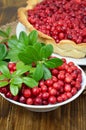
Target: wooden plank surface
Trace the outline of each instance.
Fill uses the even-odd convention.
[[[44,113],[40,113],[32,112],[26,109],[20,107],[16,105],[12,104],[8,102],[0,96],[0,130],[86,130],[86,95],[81,94],[76,100],[53,111]],[[11,22],[17,19],[17,9],[20,7],[25,5],[25,0],[0,0],[0,26],[7,23]],[[83,69],[86,69],[86,67],[83,67]]]
[[[0,0],[0,25],[6,24],[7,22],[11,22],[15,20],[16,18],[17,20],[17,9],[22,6],[25,6],[26,4],[26,0]]]

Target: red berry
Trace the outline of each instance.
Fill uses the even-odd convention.
[[[7,87],[2,87],[1,89],[1,93],[5,94],[9,91]]]
[[[28,88],[24,90],[23,94],[25,98],[27,98],[31,96],[31,90]]]
[[[14,70],[12,71],[16,70],[16,64],[11,62],[9,62],[8,65],[9,70]]]
[[[51,86],[53,83],[54,82],[50,79],[49,79],[45,81],[45,83],[47,86]]]
[[[48,100],[49,104],[55,104],[56,102],[56,97],[54,96],[50,96]]]
[[[31,105],[33,104],[33,99],[31,98],[27,98],[26,103],[26,104]]]
[[[19,96],[17,95],[18,96],[13,96],[13,98],[11,98],[15,101],[18,101],[19,100]]]
[[[19,98],[19,102],[22,103],[26,103],[26,100],[24,96],[22,96]]]
[[[71,92],[67,92],[66,94],[68,98],[71,98],[72,96]]]
[[[47,100],[43,100],[42,103],[44,105],[48,105],[48,101]]]
[[[44,86],[44,80],[41,80],[39,83],[40,88],[43,84]]]
[[[44,99],[48,99],[49,97],[49,93],[48,92],[44,92],[42,95],[43,100]]]
[[[5,96],[8,98],[12,99],[13,97],[13,96],[10,91],[8,92],[7,92]]]
[[[64,101],[68,99],[66,94],[62,94],[61,96],[63,100]]]
[[[44,92],[48,91],[47,90],[47,86],[46,85],[42,85],[41,87],[41,91]]]
[[[58,80],[56,76],[52,76],[52,80],[53,82],[57,82]]]
[[[63,101],[63,98],[60,96],[57,97],[57,102],[59,102],[59,103]]]
[[[40,89],[38,87],[34,87],[33,89],[32,87],[32,93],[35,97],[36,96],[40,93]]]
[[[52,88],[49,92],[49,94],[53,96],[57,95],[57,90],[54,88]]]
[[[71,90],[71,94],[74,95],[77,93],[77,88],[73,87]]]
[[[71,83],[72,79],[72,77],[73,76],[69,75],[65,77],[65,82],[67,83]]]
[[[54,82],[56,83],[53,83],[53,88],[57,89],[55,90],[60,90],[61,86],[58,82]]]
[[[65,84],[64,89],[65,92],[70,92],[71,90],[71,85],[69,84]]]
[[[58,70],[57,69],[53,69],[52,71],[52,75],[57,76],[58,72]]]
[[[75,86],[77,89],[77,90],[81,89],[81,83],[80,82],[76,82]]]
[[[41,105],[42,103],[42,99],[38,97],[37,96],[34,100],[34,105]]]

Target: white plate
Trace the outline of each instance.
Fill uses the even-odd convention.
[[[76,59],[75,58],[63,57],[59,55],[57,55],[59,59],[60,58],[66,58],[68,62],[69,61],[73,61],[75,63],[79,65],[84,66],[86,65],[86,58]],[[26,32],[26,29],[24,25],[20,23],[18,23],[16,29],[16,34],[18,38],[20,33],[22,31]]]

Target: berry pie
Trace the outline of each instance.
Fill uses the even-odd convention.
[[[27,5],[26,7],[22,7],[18,9],[18,18],[21,23],[25,26],[28,32],[34,30],[38,30],[39,40],[47,44],[52,44],[54,48],[54,52],[62,56],[66,56],[76,58],[81,58],[86,57],[86,0],[29,0],[27,1]]]

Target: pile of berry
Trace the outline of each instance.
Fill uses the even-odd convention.
[[[51,69],[50,70],[53,78],[45,80],[40,80],[38,86],[36,86],[32,88],[30,88],[24,84],[22,84],[22,86],[17,96],[13,96],[10,91],[9,86],[3,87],[0,88],[0,92],[4,94],[6,97],[16,101],[30,105],[43,105],[54,104],[62,102],[70,98],[76,94],[80,89],[81,88],[82,76],[81,70],[72,62],[67,63],[65,59],[61,59],[63,60],[63,64],[57,68]],[[17,64],[9,62],[8,67],[10,71],[10,73],[13,73],[16,69],[16,65]]]
[[[67,39],[72,40],[78,44],[81,43],[86,43],[86,0],[53,0],[43,0],[43,1],[36,5],[33,10],[28,10],[28,21],[38,30],[52,37],[56,42],[57,44],[60,40]]]

